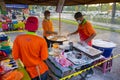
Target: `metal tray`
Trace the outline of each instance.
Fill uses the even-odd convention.
[[[90,46],[87,46],[87,48],[77,43],[74,43],[73,46],[74,48],[80,51],[84,52],[84,54],[93,59],[99,57],[102,53],[103,52]]]

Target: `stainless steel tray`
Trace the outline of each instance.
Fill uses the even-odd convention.
[[[94,58],[96,58],[99,57],[102,53],[103,52],[90,46],[84,47],[86,46],[83,46],[78,43],[74,43],[73,46],[74,48],[80,51],[84,52],[84,54],[93,59]]]

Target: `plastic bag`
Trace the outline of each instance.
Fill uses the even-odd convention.
[[[2,80],[22,80],[22,79],[24,75],[23,73],[17,70],[13,70],[15,71],[11,71],[2,76]]]

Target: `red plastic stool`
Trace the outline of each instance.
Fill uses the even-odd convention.
[[[108,61],[96,67],[101,70],[102,70],[103,73],[106,73],[107,71],[111,71],[112,67],[112,58],[110,61],[109,58],[105,58],[98,60],[93,63],[95,64],[99,63],[105,60],[109,60]],[[111,57],[110,56],[110,58],[111,58]]]

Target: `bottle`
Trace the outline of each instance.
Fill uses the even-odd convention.
[[[73,42],[69,42],[69,47],[70,51],[73,51]]]

